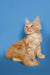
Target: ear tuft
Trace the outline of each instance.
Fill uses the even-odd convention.
[[[29,21],[26,17],[25,19],[25,22],[28,23],[29,23]]]

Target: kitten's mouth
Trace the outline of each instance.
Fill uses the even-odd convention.
[[[29,32],[33,32],[31,30],[27,30]]]
[[[34,31],[27,31],[28,33],[29,34],[33,32]]]
[[[30,34],[34,32],[33,30],[25,30],[26,35],[27,34]]]
[[[32,31],[26,31],[26,34],[30,34],[34,32]]]

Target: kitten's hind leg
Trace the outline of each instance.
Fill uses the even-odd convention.
[[[35,66],[39,65],[39,61],[38,61],[35,59],[31,59],[28,57],[24,57],[24,59],[22,61],[24,65],[31,66]]]

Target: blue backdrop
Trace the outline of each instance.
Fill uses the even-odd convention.
[[[27,75],[50,75],[50,0],[0,0],[0,75],[24,75],[22,74]],[[14,43],[19,40],[21,40],[27,35],[24,33],[25,19],[26,18],[28,18],[31,22],[34,21],[37,16],[41,17],[40,18],[41,25],[42,27],[41,32],[43,37],[43,41],[41,46],[42,52],[43,53],[47,56],[46,57],[45,59],[37,59],[40,61],[40,65],[38,66],[30,67],[26,66],[19,62],[15,62],[11,60],[9,60],[5,58],[4,57],[6,50],[7,49]]]

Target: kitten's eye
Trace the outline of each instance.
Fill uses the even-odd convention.
[[[33,25],[30,26],[33,27]]]
[[[27,28],[29,27],[27,26],[26,26]]]

